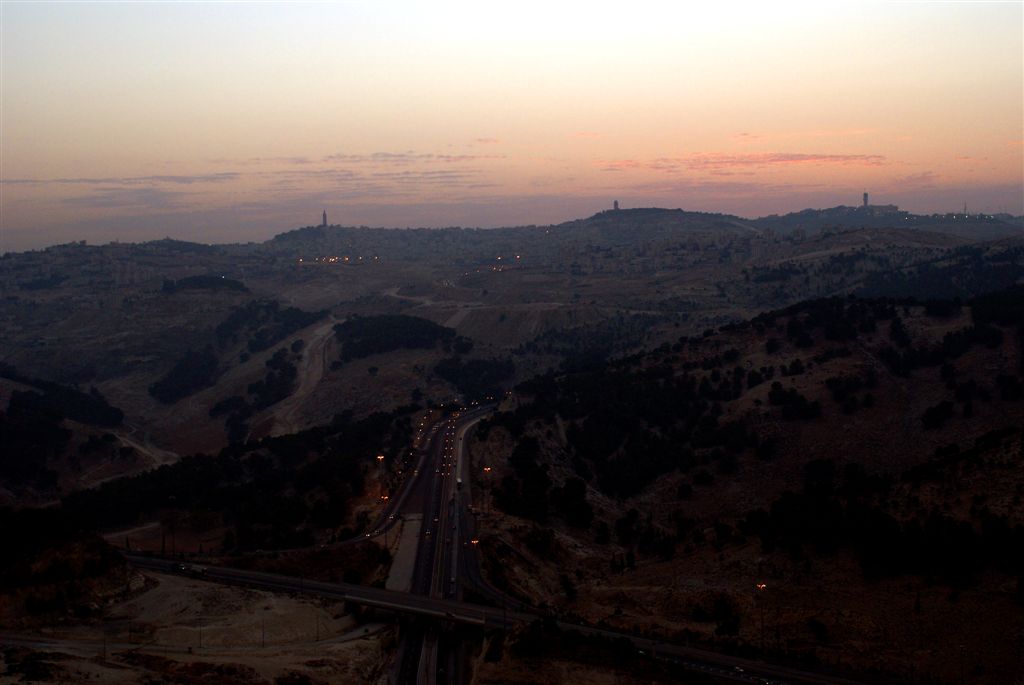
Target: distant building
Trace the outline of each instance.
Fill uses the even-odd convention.
[[[866,192],[863,193],[863,204],[860,210],[871,216],[876,216],[891,215],[900,213],[899,207],[896,205],[871,205],[869,202],[869,194]]]
[[[619,211],[619,204],[617,200],[616,199],[613,203],[613,210],[617,211],[618,209]]]
[[[324,210],[323,213],[322,218],[322,222],[321,226],[323,227],[327,227],[327,219],[326,210]]]

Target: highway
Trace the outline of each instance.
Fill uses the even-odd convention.
[[[406,503],[403,513],[422,513],[422,519],[412,583],[412,593],[435,600],[450,601],[462,606],[459,572],[461,533],[461,513],[456,501],[459,485],[455,445],[468,426],[487,415],[493,407],[485,406],[451,415],[433,427],[416,478],[403,495]],[[393,677],[397,683],[417,683],[433,685],[440,675],[443,682],[460,682],[462,645],[452,646],[452,631],[439,626],[437,622],[410,621],[403,624]],[[493,624],[495,611],[490,610],[486,625]],[[448,621],[447,626],[461,621]]]
[[[464,451],[464,436],[471,425],[485,417],[493,407],[482,407],[448,416],[423,431],[414,472],[364,535],[338,544],[353,544],[386,532],[405,514],[421,513],[423,517],[411,587],[408,593],[344,583],[329,583],[275,574],[199,565],[132,554],[126,556],[134,566],[159,572],[185,574],[211,581],[278,591],[305,593],[394,612],[400,617],[400,640],[390,682],[401,684],[463,683],[466,675],[465,660],[466,644],[458,625],[484,629],[505,630],[517,624],[545,618],[544,613],[527,606],[490,585],[482,575],[475,518],[473,513],[469,464]],[[577,631],[582,634],[629,641],[639,655],[669,663],[678,670],[701,673],[729,682],[805,685],[863,685],[859,682],[831,675],[730,656],[705,649],[671,644],[620,632],[554,620],[559,629]],[[483,606],[462,600],[465,587],[497,606]]]
[[[208,581],[274,591],[311,594],[327,598],[385,610],[401,614],[480,627],[500,628],[502,624],[500,612],[495,609],[474,604],[346,583],[331,583],[269,573],[187,563],[128,553],[126,559],[135,567],[163,573],[185,575]],[[535,617],[531,614],[517,615],[517,620],[528,621]]]

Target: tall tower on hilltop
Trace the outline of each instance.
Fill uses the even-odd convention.
[[[869,204],[869,196],[866,190],[863,194],[863,206],[866,210]]]
[[[619,204],[617,200],[616,199],[613,203],[613,210],[615,211],[619,210]]]
[[[322,218],[322,222],[321,226],[323,227],[327,227],[327,217],[326,210],[324,210],[323,213]]]

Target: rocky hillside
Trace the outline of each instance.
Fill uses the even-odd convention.
[[[724,647],[786,658],[838,662],[858,671],[950,680],[962,666],[977,674],[975,682],[1008,682],[1018,652],[1006,622],[1019,626],[1024,590],[1024,470],[1024,387],[1024,288],[1018,287],[967,302],[838,298],[812,301],[666,345],[650,353],[521,385],[509,408],[482,427],[474,447],[477,472],[490,465],[480,503],[497,511],[483,542],[494,562],[490,577],[516,594],[595,621],[655,632],[669,638],[713,641]]]

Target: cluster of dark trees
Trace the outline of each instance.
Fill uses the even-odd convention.
[[[10,400],[10,406],[35,410],[55,416],[68,418],[80,422],[103,427],[112,427],[120,425],[123,420],[123,411],[108,404],[96,389],[92,388],[89,394],[54,384],[49,384],[48,388],[42,393],[31,391],[13,391]]]
[[[31,280],[21,283],[19,287],[23,290],[30,290],[30,291],[51,289],[59,285],[68,278],[65,276],[55,274],[50,276]]]
[[[802,269],[794,264],[783,264],[776,267],[770,267],[754,268],[751,280],[756,283],[767,283],[772,282],[785,281],[794,276],[800,275],[804,273]]]
[[[293,434],[225,448],[218,456],[196,455],[145,473],[105,483],[98,488],[72,493],[63,499],[59,510],[87,530],[126,525],[159,517],[168,518],[168,512],[208,512],[231,527],[224,544],[226,549],[247,550],[305,546],[313,543],[313,530],[338,528],[347,516],[351,499],[364,493],[364,475],[379,453],[391,454],[412,435],[409,414],[416,408],[407,406],[391,413],[378,413],[357,422],[340,416],[331,424]]]
[[[773,502],[769,509],[750,512],[739,527],[744,534],[758,537],[765,551],[783,550],[799,557],[807,549],[819,554],[831,555],[843,547],[855,549],[867,578],[878,578],[909,573],[936,577],[955,586],[968,585],[984,568],[995,567],[1015,576],[1024,573],[1024,527],[1010,524],[1006,517],[981,510],[975,522],[955,518],[936,510],[921,513],[908,519],[891,515],[884,504],[893,484],[893,479],[867,475],[859,465],[849,463],[841,472],[832,460],[817,460],[807,464],[804,491],[786,492]]]
[[[245,293],[250,291],[242,282],[222,276],[212,275],[198,275],[186,277],[178,280],[164,279],[161,291],[167,295],[186,290],[225,290]]]
[[[777,381],[772,383],[768,397],[770,405],[782,407],[782,418],[789,420],[808,420],[817,418],[821,416],[821,406],[819,401],[811,401],[794,388],[785,388]]]
[[[841,405],[845,413],[852,414],[861,406],[869,407],[874,404],[874,395],[870,392],[866,392],[861,400],[857,394],[863,390],[870,390],[877,387],[877,373],[873,367],[869,367],[861,374],[849,374],[838,376],[833,376],[826,379],[825,384],[830,391],[834,401]]]
[[[13,509],[0,507],[0,530],[4,530],[4,554],[0,555],[0,591],[7,593],[25,588],[25,607],[30,614],[54,613],[61,616],[73,614],[83,619],[96,611],[94,597],[85,592],[83,583],[124,566],[124,560],[96,535],[85,528],[82,523],[59,508]]]
[[[876,331],[877,321],[890,319],[896,315],[895,305],[892,301],[827,298],[797,304],[778,313],[773,312],[760,315],[749,323],[759,332],[772,325],[780,315],[787,316],[786,335],[788,340],[798,348],[808,348],[816,345],[813,336],[818,329],[825,340],[835,342],[853,341],[861,334]],[[747,324],[738,324],[738,328],[745,328]]]
[[[972,319],[978,323],[993,323],[1004,326],[1024,326],[1024,283],[1007,289],[977,296],[970,301]]]
[[[342,346],[341,361],[343,362],[400,349],[429,349],[440,343],[449,351],[456,337],[455,331],[423,318],[404,315],[381,315],[377,316],[353,316],[341,323],[334,326],[335,336]],[[460,339],[460,349],[465,349],[467,339]]]
[[[123,411],[109,404],[94,387],[87,393],[67,386],[21,375],[14,367],[0,364],[0,375],[31,386],[41,391],[12,391],[7,409],[0,414],[0,482],[15,488],[29,487],[44,490],[56,487],[56,474],[47,463],[64,455],[73,434],[62,425],[65,418],[100,427],[115,427],[123,422]]]
[[[951,363],[977,345],[995,348],[1002,346],[1004,338],[1003,327],[1016,327],[1018,339],[1024,342],[1024,287],[1018,286],[1006,290],[977,297],[970,301],[973,324],[946,334],[940,343],[930,346],[914,347],[899,318],[894,318],[889,332],[896,346],[883,348],[878,355],[894,374],[908,376],[916,369],[941,366],[941,374],[953,394],[953,399],[943,400],[926,410],[921,419],[925,428],[934,429],[942,427],[956,414],[956,402],[961,403],[963,416],[970,417],[974,413],[973,402],[975,398],[987,401],[992,398],[989,390],[972,379],[958,380],[956,367]],[[1019,376],[1011,370],[995,376],[995,390],[1000,400],[1014,402],[1024,399],[1024,387]],[[1024,373],[1024,350],[1018,362],[1019,372]]]
[[[215,384],[221,372],[218,358],[212,346],[208,346],[199,350],[188,349],[185,353],[164,376],[149,387],[149,393],[161,402],[167,404],[172,404],[203,389]]]
[[[665,559],[672,558],[679,544],[698,545],[711,543],[718,549],[730,544],[742,544],[750,537],[758,538],[765,553],[784,552],[799,560],[810,554],[827,557],[847,548],[855,552],[868,580],[907,574],[923,575],[960,588],[972,583],[980,573],[993,568],[1022,579],[1018,586],[1024,589],[1024,527],[982,506],[972,506],[970,520],[956,518],[933,508],[918,507],[916,514],[895,516],[889,512],[897,477],[868,474],[859,464],[849,463],[841,467],[830,459],[817,459],[805,465],[803,491],[782,493],[767,509],[752,510],[735,526],[715,520],[708,529],[678,512],[673,516],[674,529],[652,523],[652,516],[631,508],[610,527],[599,521],[595,540],[601,545],[613,541],[628,551],[611,559],[613,571],[635,566],[637,554]],[[916,487],[925,481],[949,482],[951,470],[963,465],[971,469],[1000,451],[1008,438],[1021,435],[1019,426],[982,435],[971,449],[961,450],[954,445],[937,451],[935,459],[908,470],[899,479]],[[703,469],[692,478],[695,486],[713,485],[715,479]],[[693,486],[684,483],[678,496],[690,498]],[[527,516],[519,504],[506,503],[510,511]],[[1001,467],[1013,469],[1016,463],[1012,457]],[[975,503],[984,502],[984,495],[975,496]]]
[[[877,354],[893,374],[908,377],[915,369],[939,366],[948,361],[957,359],[971,349],[975,345],[983,345],[993,349],[999,347],[1004,339],[1002,329],[987,323],[977,323],[955,331],[947,332],[940,343],[918,347],[913,346],[900,318],[895,317],[890,328],[890,336],[897,347],[885,346]]]
[[[544,375],[519,386],[520,394],[533,397],[514,411],[497,415],[491,423],[506,427],[516,439],[521,438],[527,421],[552,422],[557,415],[567,422],[568,456],[578,477],[612,496],[627,497],[638,493],[656,477],[675,469],[688,470],[711,458],[729,464],[731,456],[757,445],[757,438],[736,422],[721,422],[720,398],[734,396],[734,384],[743,383],[747,372],[702,374],[686,373],[677,376],[669,364],[636,368],[625,361],[609,363],[603,369],[557,376]]]
[[[552,483],[548,473],[548,466],[540,461],[540,447],[536,438],[526,437],[519,441],[508,459],[515,474],[506,476],[494,492],[495,501],[500,508],[509,513],[538,521],[546,520],[549,509],[548,496]]]
[[[71,432],[62,426],[62,417],[53,413],[14,404],[12,396],[12,403],[5,412],[0,412],[0,444],[3,448],[0,458],[0,482],[12,488],[29,487],[45,490],[54,488],[57,482],[56,473],[49,468],[47,462],[63,454],[71,438]]]
[[[210,344],[200,349],[188,349],[184,354],[163,377],[150,386],[149,393],[163,403],[172,404],[205,388],[213,386],[225,368],[217,352],[230,344],[239,342],[245,335],[247,352],[243,354],[242,361],[248,361],[248,354],[265,350],[326,316],[326,311],[308,312],[292,307],[282,308],[277,301],[255,300],[236,309],[217,325],[214,331],[215,344]]]
[[[252,399],[236,395],[229,397],[214,404],[209,411],[210,417],[226,416],[225,421],[229,442],[236,443],[244,440],[249,430],[248,420],[257,412],[273,405],[291,395],[294,390],[297,377],[297,369],[292,354],[297,354],[302,348],[301,341],[292,344],[292,353],[286,348],[282,347],[265,363],[266,373],[264,378],[248,385],[247,390]]]
[[[215,327],[215,335],[219,348],[234,342],[239,342],[244,333],[248,338],[246,344],[248,351],[253,353],[268,349],[296,332],[313,324],[327,316],[327,311],[308,312],[292,307],[283,308],[276,300],[254,300],[236,309]]]
[[[1016,247],[995,250],[977,246],[965,246],[954,249],[949,257],[941,261],[918,264],[905,269],[877,271],[868,275],[857,294],[863,297],[887,297],[953,300],[957,298],[966,298],[1004,289],[1016,285],[1024,276],[1024,248]]]
[[[68,386],[20,374],[15,367],[0,362],[0,376],[34,387],[43,393],[14,391],[11,398],[11,406],[32,409],[45,413],[101,427],[114,427],[121,424],[124,416],[123,411],[110,405],[94,386],[87,393]]]
[[[515,369],[513,362],[509,359],[465,359],[457,355],[449,358],[442,359],[435,368],[437,375],[454,385],[467,400],[481,399],[501,394],[503,382],[512,377]]]
[[[946,333],[941,342],[932,345],[914,346],[905,324],[897,312],[897,306],[905,307],[923,305],[928,316],[945,317],[957,312],[962,306],[958,300],[931,299],[924,302],[913,300],[866,300],[833,298],[800,303],[780,312],[789,317],[786,328],[789,341],[797,347],[812,347],[815,343],[814,333],[819,329],[826,340],[842,342],[855,340],[860,334],[875,331],[880,321],[889,321],[888,332],[893,344],[879,349],[878,356],[893,374],[907,376],[917,369],[944,365],[960,357],[976,345],[995,348],[1003,344],[1004,333],[1001,327],[1016,327],[1020,340],[1024,339],[1024,286],[1016,286],[1004,290],[975,297],[968,301],[974,323],[959,330]],[[997,381],[1001,396],[1005,399],[1017,398],[1021,381],[1014,373],[1002,374]],[[724,327],[728,329],[753,327],[760,332],[773,325],[780,313],[766,313],[751,321]],[[848,356],[848,348],[842,347],[816,355],[814,360],[819,363],[837,356]],[[779,343],[773,339],[768,339],[768,352],[779,351]],[[1024,351],[1018,364],[1024,373]],[[843,406],[848,411],[854,409],[850,401]]]
[[[548,354],[563,357],[560,366],[563,371],[570,372],[583,370],[601,365],[614,355],[636,348],[647,340],[650,329],[657,324],[668,320],[668,316],[647,314],[626,314],[618,313],[614,317],[593,325],[566,329],[554,328],[546,330],[532,340],[522,344],[513,351],[513,355]]]
[[[264,379],[249,385],[247,389],[249,393],[254,396],[253,405],[256,410],[264,409],[286,398],[292,393],[297,377],[297,368],[290,358],[289,351],[285,348],[280,348],[265,364],[267,371]]]

